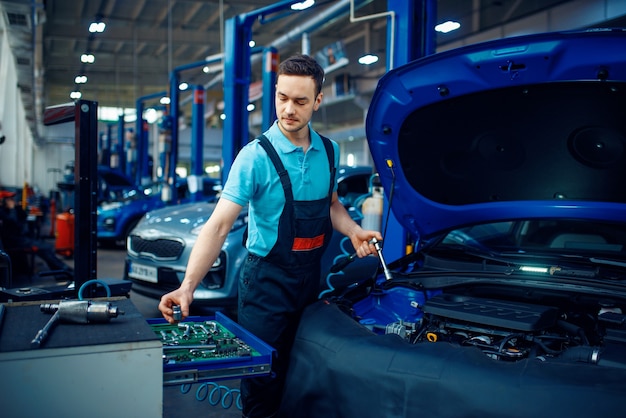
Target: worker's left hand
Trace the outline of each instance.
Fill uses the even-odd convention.
[[[380,232],[372,230],[364,230],[360,228],[351,238],[351,241],[355,249],[357,256],[360,258],[376,253],[376,249],[371,241],[375,238],[379,241],[382,241],[382,235]]]

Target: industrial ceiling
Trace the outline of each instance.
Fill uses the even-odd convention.
[[[71,101],[69,93],[80,89],[83,98],[97,101],[100,106],[133,108],[138,97],[169,89],[169,75],[172,69],[224,53],[224,24],[230,18],[275,4],[273,0],[82,0],[0,0],[11,46],[15,54],[23,100],[32,123],[36,125],[43,108]],[[385,55],[387,51],[386,18],[366,19],[361,17],[387,12],[387,0],[317,0],[312,8],[298,12],[289,11],[274,14],[253,26],[252,37],[257,46],[279,45],[278,52],[282,58],[307,48],[311,54],[338,40],[342,41],[350,63],[341,71],[357,78],[376,80],[385,70]],[[438,0],[436,22],[452,19],[462,22],[460,30],[436,36],[437,48],[454,45],[479,33],[496,29],[536,14],[560,8],[568,11],[568,5],[595,3],[609,5],[616,2],[608,0],[501,0]],[[183,81],[207,86],[209,98],[221,96],[220,71],[219,66],[207,74],[200,67],[183,75]],[[355,62],[363,52],[373,52],[382,56],[378,63],[364,67]],[[104,33],[89,33],[88,27],[95,19],[107,23]],[[85,53],[94,54],[95,62],[91,64],[81,63],[80,56]],[[88,83],[77,85],[74,78],[79,75],[87,76]],[[253,67],[252,83],[259,77],[260,64]],[[624,25],[618,20],[601,19],[603,24]],[[605,5],[605,14],[611,14]]]

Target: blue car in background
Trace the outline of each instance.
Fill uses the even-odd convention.
[[[562,417],[623,416],[626,375],[626,30],[599,29],[508,38],[459,48],[419,59],[389,71],[380,79],[367,113],[366,130],[370,149],[392,212],[403,228],[401,233],[385,236],[378,274],[327,294],[304,312],[292,351],[281,416],[308,417]],[[405,248],[405,239],[413,249],[407,256],[396,249]]]
[[[162,198],[163,182],[157,182],[141,187],[135,185],[132,180],[119,170],[99,165],[98,170],[99,183],[98,188],[97,222],[97,239],[100,244],[106,246],[124,246],[127,236],[141,218],[148,212],[168,205]],[[202,187],[201,194],[203,199],[210,199],[215,197],[221,188],[219,179],[201,178]],[[191,196],[187,180],[179,178],[176,183],[177,193],[177,203],[190,202]]]
[[[134,186],[131,186],[109,191],[103,199],[98,203],[97,212],[97,240],[102,245],[108,246],[123,245],[128,234],[146,212],[166,206],[160,194],[144,194],[144,190]]]

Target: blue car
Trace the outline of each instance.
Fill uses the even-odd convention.
[[[141,218],[148,212],[166,206],[160,194],[154,195],[155,194],[148,195],[144,194],[144,190],[135,186],[112,189],[99,203],[97,209],[97,238],[99,243],[105,245],[123,245],[127,236]]]
[[[103,166],[98,166],[99,183],[99,194],[97,212],[97,237],[99,244],[107,246],[124,246],[128,235],[146,213],[164,207],[168,204],[164,201],[162,196],[163,182],[156,182],[146,186],[138,187],[121,171]],[[203,200],[214,199],[221,188],[219,180],[206,177],[201,179],[202,183],[201,195]],[[191,201],[192,197],[186,179],[177,179],[176,185],[177,191],[177,203],[185,203]]]
[[[623,416],[626,376],[626,30],[599,29],[577,32],[540,34],[476,44],[422,58],[389,71],[379,81],[367,114],[366,129],[370,149],[393,214],[403,231],[385,236],[378,274],[329,293],[305,311],[293,348],[281,416],[314,417],[556,417]],[[408,246],[414,248],[407,256],[396,250]]]

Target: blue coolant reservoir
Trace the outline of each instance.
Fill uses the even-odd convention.
[[[382,326],[400,321],[405,322],[419,322],[423,315],[422,307],[426,300],[433,296],[441,293],[440,290],[432,291],[418,290],[407,287],[400,286],[396,286],[388,289],[376,289],[365,298],[354,304],[353,308],[356,315],[360,318],[360,322],[369,327],[376,325]]]

